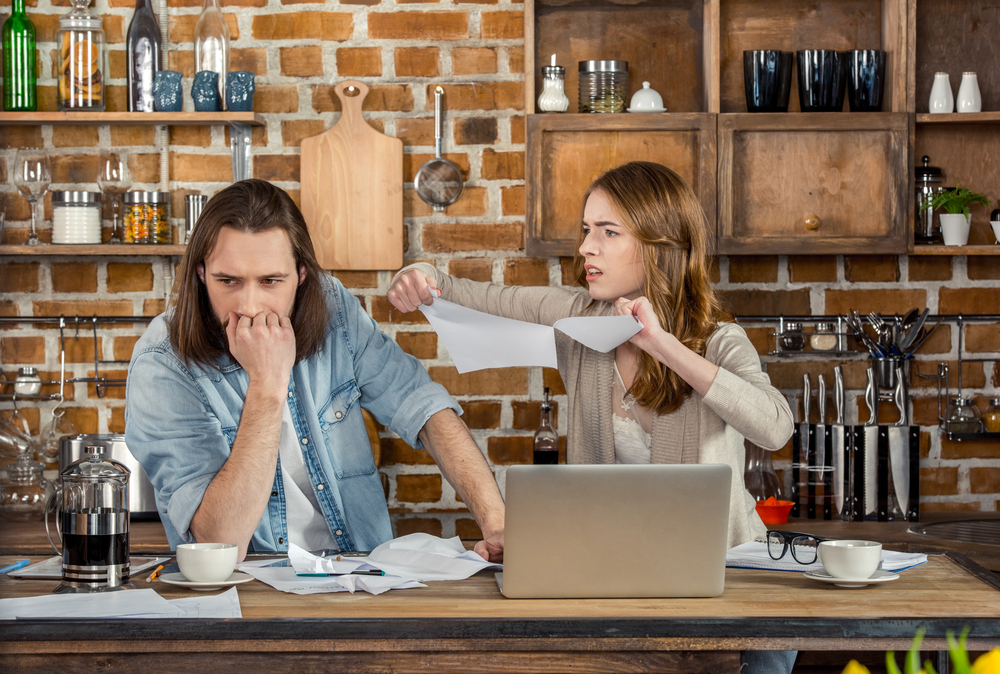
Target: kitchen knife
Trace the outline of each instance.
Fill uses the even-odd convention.
[[[926,319],[929,314],[929,309],[925,309],[916,320],[912,326],[908,330],[901,340],[898,346],[900,350],[905,353],[906,348],[912,344],[922,328]]]
[[[811,382],[808,374],[804,374],[803,395],[803,418],[800,428],[800,444],[801,448],[800,467],[800,485],[805,481],[807,490],[807,514],[811,512],[810,517],[814,517],[814,505],[812,496],[812,484],[809,469],[814,460],[813,455],[814,443],[812,439],[815,431],[815,426],[810,423],[811,391]]]
[[[893,485],[893,490],[901,512],[904,518],[908,512],[909,490],[909,427],[907,421],[907,397],[904,367],[900,366],[896,369],[897,383],[894,393],[894,400],[900,414],[900,419],[894,426],[889,427],[889,456]]]
[[[833,475],[832,426],[826,422],[826,385],[824,375],[819,375],[820,421],[822,425],[822,432],[817,427],[817,442],[820,446],[818,462],[823,488],[823,519],[827,520],[831,519],[833,499],[832,494],[832,485]]]
[[[845,479],[849,474],[849,463],[848,458],[845,454],[845,438],[844,415],[845,395],[843,373],[843,367],[838,365],[834,369],[834,390],[835,422],[832,426],[831,439],[834,479],[833,489],[837,515],[844,514]]]
[[[877,508],[876,500],[877,496],[878,434],[879,429],[877,424],[878,406],[878,390],[875,381],[875,372],[873,367],[869,367],[866,372],[867,378],[865,401],[870,411],[870,417],[864,427],[864,490],[863,513],[867,516],[875,513]]]

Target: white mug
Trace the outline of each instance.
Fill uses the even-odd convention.
[[[238,548],[234,545],[226,543],[194,543],[178,545],[176,549],[177,563],[181,573],[187,580],[195,582],[221,582],[227,580],[232,574],[237,561]]]
[[[821,542],[818,547],[817,554],[827,573],[836,578],[857,580],[870,578],[876,571],[881,559],[882,544],[877,542],[858,540],[835,540]]]

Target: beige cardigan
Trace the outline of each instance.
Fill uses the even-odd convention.
[[[761,369],[760,359],[743,329],[734,323],[721,324],[707,342],[705,358],[721,368],[705,398],[694,391],[677,412],[654,416],[652,424],[651,463],[727,463],[733,468],[728,545],[732,547],[766,535],[766,529],[755,509],[755,502],[744,486],[744,437],[765,449],[776,450],[783,447],[792,434],[793,422],[789,404]],[[567,432],[567,459],[569,463],[615,463],[615,451],[610,394],[614,380],[614,351],[605,354],[589,349],[556,329],[557,366],[568,393],[569,409],[564,422]],[[584,312],[591,301],[588,292],[554,287],[512,287],[451,277],[422,262],[406,268],[416,268],[435,278],[444,299],[475,310],[514,319],[550,326],[561,318],[580,315],[614,315],[612,303],[596,302]]]

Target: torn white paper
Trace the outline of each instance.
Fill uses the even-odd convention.
[[[256,566],[238,565],[240,570],[281,591],[301,595],[322,593],[349,592],[353,593],[359,590],[375,595],[381,594],[391,589],[405,589],[426,586],[413,580],[396,576],[358,576],[354,575],[321,577],[305,576],[297,576],[295,568],[291,566]]]
[[[487,562],[474,551],[466,550],[457,536],[450,539],[444,539],[424,533],[415,533],[388,541],[374,549],[367,559],[368,563],[390,574],[423,581],[452,580],[459,580],[467,578],[484,569],[491,568],[501,569],[503,565]]]
[[[437,298],[431,306],[423,305],[419,307],[435,329],[460,373],[490,368],[517,366],[532,366],[557,367],[554,330],[558,329],[589,348],[606,353],[627,340],[644,328],[633,316],[572,317],[559,320],[552,327],[500,317],[477,311]]]
[[[177,608],[181,608],[184,612],[183,618],[214,618],[218,619],[243,618],[236,586],[216,595],[206,595],[202,594],[198,596],[169,600],[170,604]]]
[[[138,589],[86,594],[51,594],[31,597],[0,599],[0,620],[32,618],[105,618],[128,617],[185,617],[185,610],[172,604],[151,589]]]

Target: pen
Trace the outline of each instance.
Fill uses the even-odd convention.
[[[158,572],[165,567],[161,564],[146,578],[146,583],[150,583],[158,577]]]
[[[368,570],[358,570],[348,573],[304,573],[306,574],[297,573],[296,576],[318,576],[322,577],[329,576],[356,575],[381,576],[385,576],[385,572],[377,569],[370,569]]]
[[[0,568],[0,574],[3,574],[12,571],[20,569],[28,565],[31,562],[27,559],[23,559],[16,562],[7,566]]]

